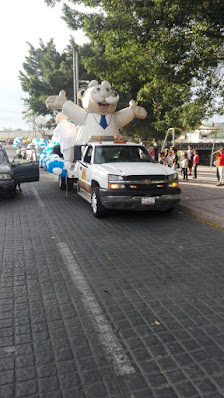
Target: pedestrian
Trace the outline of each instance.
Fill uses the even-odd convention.
[[[17,183],[15,188],[17,193],[21,193],[22,191],[20,184],[21,183]]]
[[[174,147],[173,152],[173,163],[172,168],[176,170],[177,169],[179,165],[178,166],[178,161],[179,159],[178,158],[177,151]]]
[[[219,173],[217,163],[217,159],[215,159],[214,164],[216,168],[216,176],[219,183]]]
[[[191,145],[188,146],[187,155],[188,162],[189,176],[193,175],[192,174],[193,158],[193,149]]]
[[[154,153],[154,159],[157,163],[158,161],[158,146],[154,138],[153,139]]]
[[[217,165],[219,177],[219,181],[217,185],[218,186],[224,185],[224,180],[223,176],[224,172],[224,152],[223,148],[220,148],[220,150],[213,153],[214,156],[215,154],[217,161]]]
[[[149,152],[149,153],[153,159],[154,161],[155,157],[155,151],[154,147],[150,147]]]
[[[168,148],[165,148],[164,152],[165,156],[165,158],[167,158],[169,150]]]
[[[166,159],[166,164],[168,167],[172,167],[173,163],[173,160],[172,153],[173,152],[169,151],[167,156]]]
[[[200,160],[199,155],[197,150],[195,150],[194,153],[193,161],[194,177],[192,178],[197,178],[197,167],[199,164]]]
[[[183,179],[188,179],[188,170],[189,164],[188,160],[187,153],[184,153],[184,154],[183,158],[181,162],[181,166],[183,177]]]
[[[166,160],[165,153],[164,152],[160,152],[159,161],[160,164],[165,165],[166,165]]]

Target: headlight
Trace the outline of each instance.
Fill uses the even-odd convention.
[[[6,174],[0,174],[0,180],[11,180],[11,175],[9,174],[4,173]]]
[[[114,182],[114,181],[118,182],[119,181],[123,181],[123,177],[118,175],[108,175],[108,182]]]
[[[176,173],[169,175],[168,178],[170,180],[177,180],[178,178],[178,174]]]
[[[125,188],[125,184],[121,182],[123,182],[124,181],[122,176],[114,175],[108,175],[108,188],[111,189],[121,189]]]

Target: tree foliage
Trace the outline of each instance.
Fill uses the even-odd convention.
[[[32,44],[28,43],[29,48],[28,51],[29,54],[23,64],[23,71],[19,71],[19,77],[23,91],[27,93],[28,97],[23,99],[27,109],[25,113],[25,117],[28,121],[34,115],[45,115],[52,114],[52,111],[50,111],[46,108],[45,101],[49,95],[54,95],[59,93],[63,88],[66,92],[66,96],[71,100],[74,100],[73,79],[73,47],[74,43],[69,44],[66,50],[61,55],[56,49],[53,39],[52,39],[45,45],[41,39],[40,39],[38,48],[34,48]],[[80,79],[83,80],[90,79],[91,75],[87,75],[86,71],[82,65],[80,65]],[[82,49],[85,55],[87,50],[86,50],[85,45]],[[50,121],[46,119],[46,126],[48,127]]]
[[[24,71],[19,71],[19,77],[23,91],[28,93],[28,98],[23,99],[30,113],[31,110],[38,115],[46,115],[48,112],[44,102],[51,93],[59,92],[61,89],[62,80],[67,93],[72,97],[73,93],[72,60],[71,56],[69,57],[64,52],[61,56],[56,50],[54,43],[52,38],[45,46],[42,40],[40,38],[39,47],[35,49],[32,44],[28,43],[29,48],[28,52],[29,54],[23,64]]]
[[[224,12],[224,0],[100,0],[70,0],[63,6],[65,22],[74,30],[83,28],[90,41],[90,51],[82,56],[82,60],[87,70],[103,79],[108,79],[126,97],[126,101],[132,97],[137,97],[139,102],[147,108],[148,117],[144,124],[149,134],[155,131],[163,131],[171,126],[182,127],[195,127],[203,118],[211,116],[215,111],[222,113],[223,109],[223,103],[217,108],[215,98],[219,95],[223,98],[223,82],[222,78],[224,54],[223,50],[224,36],[223,18]],[[76,8],[80,3],[92,8],[92,13],[79,12]],[[45,0],[47,4],[53,6],[57,0]]]

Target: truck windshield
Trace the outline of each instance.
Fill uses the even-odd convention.
[[[95,153],[95,163],[98,164],[116,162],[149,162],[153,163],[154,161],[153,159],[147,151],[143,146],[119,145],[106,145],[104,146],[96,146]]]

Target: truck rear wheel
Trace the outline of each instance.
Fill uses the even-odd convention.
[[[92,210],[94,217],[98,218],[102,217],[106,214],[106,210],[104,206],[102,204],[99,193],[99,188],[97,187],[93,187],[91,193],[91,204]]]

